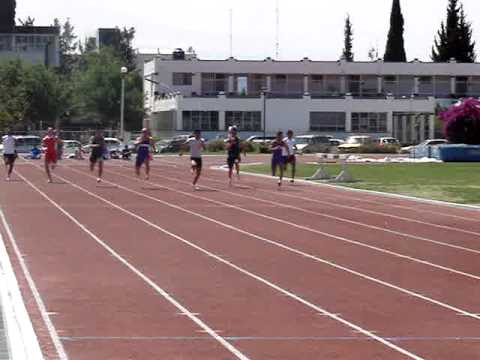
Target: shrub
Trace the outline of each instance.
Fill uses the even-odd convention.
[[[207,151],[212,152],[223,152],[225,149],[225,144],[223,140],[219,139],[220,140],[213,140],[207,143]]]
[[[269,145],[265,144],[258,144],[258,152],[262,154],[267,154],[271,153],[271,149]]]

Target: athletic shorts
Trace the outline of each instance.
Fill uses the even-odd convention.
[[[236,163],[240,163],[241,160],[240,157],[228,157],[227,159],[227,163],[229,168],[233,168],[235,164]]]
[[[272,167],[280,166],[284,166],[287,157],[283,156],[273,156],[271,161]]]
[[[99,161],[103,161],[104,160],[103,155],[104,155],[102,149],[100,148],[93,148],[91,152],[90,158],[90,162],[95,163]]]
[[[48,150],[45,154],[45,159],[47,163],[56,163],[57,161],[57,153],[55,152],[48,152]]]
[[[296,156],[294,155],[289,155],[291,156],[287,156],[286,159],[285,164],[290,164],[295,165],[296,163]]]
[[[191,157],[191,161],[195,163],[195,166],[198,168],[196,169],[201,169],[203,165],[203,163],[202,158]]]
[[[137,153],[136,162],[136,167],[141,167],[146,161],[150,159],[150,155],[149,152],[146,152],[140,151]]]
[[[15,161],[17,157],[17,154],[4,154],[3,156],[6,163],[9,164],[13,164]]]

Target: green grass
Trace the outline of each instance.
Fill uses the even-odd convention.
[[[437,163],[433,164],[385,164],[349,165],[348,167],[357,182],[350,184],[341,184],[344,186],[361,189],[406,195],[430,199],[452,202],[462,204],[480,204],[480,164],[464,163]],[[319,166],[299,164],[297,168],[297,177],[305,178],[313,175]],[[266,165],[244,166],[243,170],[263,174],[270,174],[270,167]],[[338,165],[327,165],[326,169],[333,176],[337,175],[342,168]],[[291,174],[287,170],[287,175]]]

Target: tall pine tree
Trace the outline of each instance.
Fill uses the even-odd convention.
[[[470,63],[475,62],[476,58],[475,49],[475,43],[472,39],[472,25],[467,21],[463,6],[458,0],[449,0],[449,4],[447,10],[447,21],[441,23],[441,27],[438,33],[438,38],[435,39],[431,57],[434,62],[446,62],[453,58],[460,62]]]
[[[354,60],[353,45],[353,31],[351,22],[350,17],[348,14],[347,17],[345,21],[344,38],[344,47],[342,55],[342,58],[349,62],[353,62]]]
[[[16,0],[1,0],[0,9],[0,33],[10,33],[14,32],[15,28],[16,4]]]
[[[404,39],[403,35],[404,31],[404,19],[402,13],[400,4],[400,0],[393,0],[390,22],[390,26],[384,59],[385,62],[406,62],[406,55],[404,45]]]

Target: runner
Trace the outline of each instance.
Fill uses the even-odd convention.
[[[98,165],[98,176],[97,181],[99,184],[102,180],[103,168],[104,154],[106,147],[105,139],[101,130],[97,130],[95,135],[91,137],[90,142],[91,146],[90,167],[91,172],[93,172],[97,163]]]
[[[295,138],[294,140],[294,134],[292,130],[288,130],[287,135],[287,136],[284,140],[288,148],[288,155],[285,164],[285,171],[289,164],[290,164],[292,169],[291,174],[291,178],[290,183],[294,184],[296,172],[296,158],[295,151],[297,150]]]
[[[42,143],[44,148],[45,156],[45,168],[49,183],[52,183],[50,165],[52,170],[54,169],[57,161],[57,138],[55,135],[53,128],[48,128],[47,135],[43,138]]]
[[[6,135],[2,137],[3,149],[3,153],[4,161],[7,173],[6,181],[10,181],[11,175],[13,171],[15,161],[17,157],[15,138],[12,135],[10,130],[6,130]]]
[[[229,185],[232,186],[233,176],[233,168],[236,168],[237,175],[237,179],[240,180],[240,167],[242,146],[239,138],[237,135],[237,127],[233,126],[229,128],[229,136],[226,144],[226,148],[228,152],[227,162],[229,169]]]
[[[275,141],[271,144],[272,156],[271,167],[272,165],[272,176],[275,177],[277,168],[278,167],[280,171],[280,177],[279,175],[278,186],[280,190],[283,178],[285,163],[285,153],[288,157],[288,148],[287,144],[283,140],[283,131],[278,131]]]
[[[202,158],[202,151],[206,149],[205,141],[201,137],[201,131],[197,129],[194,133],[194,138],[190,138],[185,144],[185,146],[190,148],[191,156],[191,168],[194,175],[193,186],[194,190],[199,190],[199,187],[197,185],[199,179],[201,175],[203,163]],[[183,156],[183,153],[179,154]]]
[[[145,179],[148,180],[150,171],[150,161],[151,157],[150,148],[151,146],[155,152],[156,149],[155,144],[147,128],[142,129],[142,134],[137,140],[135,144],[137,147],[137,155],[135,167],[137,176],[140,176],[140,171],[143,164],[145,164],[146,174]]]

